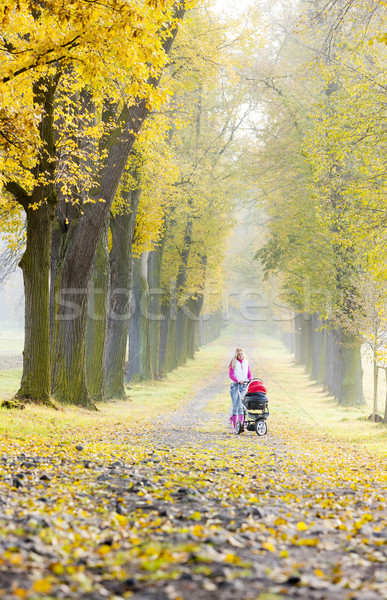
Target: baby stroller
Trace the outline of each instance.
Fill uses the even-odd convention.
[[[249,431],[255,431],[258,436],[264,436],[267,432],[267,425],[266,420],[269,415],[268,402],[268,398],[266,394],[267,390],[261,379],[254,379],[249,382],[242,402],[244,410],[244,423],[237,422],[235,428],[235,433],[238,434],[242,432],[245,428]]]

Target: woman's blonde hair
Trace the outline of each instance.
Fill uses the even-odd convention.
[[[235,351],[235,353],[231,361],[231,365],[233,370],[235,370],[235,367],[238,356],[238,354],[242,353],[244,354],[243,348],[237,347]]]

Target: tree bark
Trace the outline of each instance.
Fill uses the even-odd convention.
[[[110,224],[112,239],[112,247],[110,253],[110,291],[106,364],[106,390],[108,398],[126,399],[126,394],[124,386],[125,378],[125,369],[128,343],[130,318],[133,307],[131,304],[132,292],[133,261],[132,254],[133,233],[141,191],[137,188],[130,192],[130,206],[122,213],[115,215],[111,215]]]
[[[167,369],[167,355],[168,343],[170,324],[170,306],[164,297],[161,302],[161,315],[160,332],[159,355],[159,373],[161,377],[166,375]]]
[[[140,346],[139,350],[140,354],[140,375],[142,380],[149,380],[153,379],[153,373],[151,363],[150,321],[149,315],[150,313],[150,298],[148,282],[148,252],[143,252],[138,261],[141,297],[140,296],[139,314],[140,336]]]
[[[310,373],[311,346],[312,348],[311,339],[311,316],[307,313],[300,314],[299,323],[301,331],[301,351],[300,356],[299,363],[305,366]]]
[[[329,328],[327,331],[326,356],[325,386],[332,395],[337,398],[339,397],[339,391],[340,383],[342,380],[341,365],[338,360],[339,350],[339,342],[337,329]]]
[[[128,381],[140,379],[148,380],[153,378],[152,368],[151,370],[149,320],[149,292],[147,280],[147,272],[146,265],[148,257],[146,252],[141,257],[134,259],[133,280],[133,290],[134,304],[135,308],[130,318],[129,343]]]
[[[187,300],[185,300],[185,288],[187,280],[187,270],[189,257],[191,249],[193,228],[193,223],[190,215],[188,215],[185,228],[183,244],[181,251],[181,258],[177,275],[176,282],[177,300],[178,304],[177,311],[175,328],[176,336],[176,358],[177,364],[181,364],[185,363],[187,358],[186,345],[186,338],[187,320],[185,312]]]
[[[299,313],[295,315],[295,360],[298,365],[301,361],[302,349],[302,330],[301,326],[302,318],[302,314]]]
[[[204,300],[203,293],[198,298],[194,298],[190,299],[189,304],[189,310],[193,317],[188,319],[187,328],[187,358],[193,358],[199,346],[198,340],[199,336],[199,320]]]
[[[160,354],[161,336],[162,322],[165,318],[162,314],[162,298],[161,281],[160,277],[161,273],[161,267],[165,236],[162,242],[156,249],[149,253],[148,264],[148,277],[150,297],[149,309],[150,313],[150,319],[149,323],[150,329],[150,350],[151,368],[155,378],[157,379],[161,376],[160,361]]]
[[[176,351],[177,363],[178,365],[186,363],[187,357],[186,343],[187,335],[187,320],[188,320],[183,308],[179,307],[177,312],[176,327]]]
[[[378,374],[377,357],[376,352],[374,352],[373,361],[373,408],[372,417],[374,422],[375,420],[375,415],[377,414],[378,410],[378,397],[377,399],[378,392]]]
[[[170,305],[169,324],[167,341],[166,350],[166,354],[164,366],[165,371],[169,372],[173,370],[177,367],[178,363],[177,349],[176,336],[176,332],[177,310],[175,304],[175,299],[172,299],[172,304]]]
[[[327,349],[327,332],[325,328],[321,332],[321,340],[319,348],[320,354],[319,363],[319,367],[317,379],[317,383],[324,384],[325,380],[326,369]]]
[[[322,340],[321,329],[321,322],[317,314],[313,314],[311,317],[312,333],[312,363],[311,374],[314,380],[318,382],[319,375],[320,363],[321,351],[320,351]]]
[[[106,225],[97,251],[97,255],[94,267],[88,309],[87,337],[86,338],[86,365],[87,387],[94,402],[106,401],[106,376],[105,372],[106,350],[107,322],[109,290],[109,265],[108,242],[108,228]]]
[[[54,102],[54,97],[60,74],[40,79],[33,84],[34,103],[42,109],[42,116],[39,129],[39,133],[42,144],[38,161],[32,170],[36,183],[30,196],[17,182],[7,182],[5,188],[25,210],[27,223],[27,237],[26,250],[20,263],[23,273],[25,297],[25,338],[23,356],[23,374],[17,396],[50,404],[51,386],[50,355],[50,264],[51,236],[57,198],[54,185],[55,177]]]
[[[221,311],[218,311],[210,315],[210,337],[209,342],[213,341],[218,338],[221,332],[222,324],[222,315]]]
[[[140,321],[138,313],[140,309],[139,307],[141,296],[141,286],[139,273],[138,258],[134,258],[133,261],[132,284],[131,293],[131,311],[129,323],[129,336],[128,361],[126,378],[128,382],[138,380],[140,379],[141,367],[140,349],[141,343]]]
[[[23,273],[25,300],[25,336],[23,356],[23,372],[20,387],[16,396],[41,401],[49,405],[51,392],[50,353],[50,319],[49,294],[50,252],[52,225],[56,209],[50,204],[43,204],[36,210],[30,208],[26,210],[27,220],[27,243],[26,250],[20,263]]]
[[[64,268],[64,274],[59,270],[58,279],[61,285],[56,285],[54,320],[52,359],[52,392],[55,398],[61,402],[80,406],[91,409],[97,409],[87,387],[86,370],[86,336],[88,317],[88,297],[89,289],[79,286],[63,285],[67,280],[71,285],[72,279]]]
[[[338,396],[338,404],[348,406],[360,406],[365,404],[362,383],[363,371],[361,363],[361,348],[354,338],[348,333],[341,331],[341,342],[339,350],[339,362],[341,363],[342,377],[342,383],[340,392]]]
[[[313,364],[313,341],[315,332],[314,331],[313,324],[312,315],[308,314],[308,318],[305,319],[306,325],[305,329],[306,335],[306,358],[305,369],[308,374],[312,376]]]

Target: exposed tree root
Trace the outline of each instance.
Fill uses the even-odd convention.
[[[59,405],[52,399],[45,400],[32,398],[25,396],[20,395],[8,400],[3,401],[0,405],[0,407],[10,409],[16,410],[20,410],[24,409],[27,405],[32,404],[39,406],[44,406],[59,411],[63,411],[63,408]]]
[[[377,423],[383,422],[383,417],[381,415],[377,414],[373,415],[371,413],[367,419],[368,421],[379,422]]]

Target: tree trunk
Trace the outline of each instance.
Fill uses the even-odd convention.
[[[318,315],[313,314],[311,324],[312,322],[312,363],[311,374],[314,380],[318,382],[320,366],[321,349],[322,337],[320,327],[321,329],[321,322]]]
[[[169,372],[173,370],[177,367],[178,363],[177,348],[176,337],[176,333],[177,311],[175,306],[176,305],[172,304],[170,317],[169,318],[169,325],[167,342],[166,353],[166,357],[164,365],[165,371]],[[174,303],[174,299],[171,301]]]
[[[106,381],[105,372],[107,321],[109,289],[109,265],[108,242],[108,227],[105,225],[105,230],[98,248],[96,260],[94,267],[89,301],[86,346],[86,364],[87,386],[91,396],[95,402],[106,400]]]
[[[177,307],[176,322],[173,328],[176,336],[176,360],[177,364],[181,364],[185,363],[187,358],[186,349],[186,324],[185,305],[188,300],[186,300],[186,294],[185,290],[187,281],[187,272],[188,262],[191,250],[193,227],[192,215],[188,215],[185,227],[184,237],[180,255],[181,258],[176,279]]]
[[[199,319],[204,300],[203,293],[198,298],[190,300],[189,305],[189,309],[191,314],[193,318],[189,318],[187,326],[187,354],[188,358],[194,358],[195,353],[199,347],[198,341]]]
[[[141,339],[141,324],[139,316],[140,310],[141,290],[141,286],[139,270],[139,258],[134,258],[133,261],[132,284],[131,303],[131,311],[129,323],[129,341],[128,358],[127,373],[126,377],[128,382],[140,379],[141,369],[141,359],[140,355]]]
[[[149,292],[147,280],[147,265],[148,253],[143,253],[140,258],[134,258],[133,279],[133,293],[134,311],[130,318],[129,343],[128,381],[139,379],[148,380],[153,378],[150,355],[149,310]]]
[[[160,377],[160,363],[161,327],[163,318],[161,305],[162,303],[162,295],[160,275],[161,275],[161,264],[163,253],[163,243],[149,254],[148,263],[148,277],[150,297],[149,309],[150,311],[149,319],[150,333],[150,349],[151,369],[156,379]]]
[[[148,252],[143,252],[138,262],[141,295],[140,298],[139,312],[140,338],[140,346],[139,350],[140,354],[140,371],[141,379],[145,380],[149,380],[153,379],[153,373],[151,365],[150,323],[149,315],[150,313],[150,299],[148,283]]]
[[[298,365],[301,361],[302,351],[302,329],[301,325],[302,321],[302,314],[296,314],[295,319],[295,360]]]
[[[23,372],[20,386],[17,396],[49,403],[51,391],[50,356],[50,322],[49,289],[51,237],[53,219],[55,214],[55,207],[44,203],[37,210],[27,209],[27,243],[26,250],[20,263],[23,272],[25,299],[25,336],[23,356]]]
[[[311,339],[310,329],[311,327],[311,321],[309,313],[304,313],[300,316],[299,323],[301,331],[301,353],[299,363],[306,367],[310,359]]]
[[[294,331],[282,329],[280,329],[281,337],[282,341],[286,348],[291,354],[295,354],[295,346]],[[272,329],[270,335],[274,335],[274,333]]]
[[[170,307],[165,298],[161,301],[161,316],[160,331],[159,354],[159,372],[160,376],[165,376],[167,369],[167,355],[168,343],[170,324]]]
[[[305,319],[305,323],[306,325],[305,329],[306,335],[306,358],[305,369],[308,374],[312,376],[313,366],[313,342],[315,333],[313,325],[312,315],[308,314],[308,318]]]
[[[57,199],[54,182],[55,177],[54,97],[60,74],[54,76],[41,78],[32,85],[35,105],[43,110],[39,130],[41,145],[38,161],[31,171],[35,179],[34,188],[30,196],[18,183],[10,181],[5,184],[5,188],[25,210],[27,225],[27,237],[26,250],[20,263],[23,273],[25,297],[25,336],[23,356],[23,372],[20,387],[17,393],[18,397],[50,404],[51,386],[50,359],[50,265],[51,237]]]
[[[362,383],[363,371],[361,363],[361,348],[354,338],[349,334],[341,330],[341,344],[339,350],[339,363],[340,361],[343,376],[342,379],[341,393],[338,397],[338,404],[348,406],[360,406],[365,404]]]
[[[375,420],[375,415],[377,414],[378,410],[377,400],[378,386],[378,374],[377,357],[376,353],[374,353],[373,360],[373,410],[372,417],[374,422]]]
[[[66,285],[67,281],[74,281],[64,268],[58,270],[55,288],[55,304],[52,340],[53,340],[52,357],[52,392],[55,398],[61,402],[80,406],[91,409],[97,409],[87,388],[86,371],[86,335],[88,319],[88,288]]]
[[[290,331],[289,333],[288,331],[288,348],[290,352],[290,353],[295,354],[295,333],[294,331]]]
[[[335,398],[339,398],[342,378],[341,365],[338,360],[339,352],[339,335],[338,331],[330,327],[327,331],[326,358],[325,385],[328,390]]]
[[[222,326],[222,315],[221,311],[218,311],[209,315],[204,315],[202,322],[204,325],[203,332],[204,340],[204,344],[207,344],[215,340],[220,335]]]
[[[318,375],[316,379],[319,384],[324,384],[325,380],[326,369],[327,351],[327,332],[325,328],[321,332],[321,339],[319,347],[320,354],[319,361],[319,366]]]
[[[184,308],[180,307],[178,309],[176,323],[176,348],[177,364],[180,365],[185,363],[187,359],[186,341],[187,337],[187,317],[184,311]]]
[[[133,233],[141,191],[137,188],[130,192],[130,208],[123,213],[111,217],[110,225],[112,237],[112,246],[110,254],[110,271],[111,275],[107,346],[106,359],[107,357],[106,378],[107,382],[106,386],[108,398],[127,399],[124,387],[126,358],[129,333],[129,323],[133,307],[131,306],[133,265],[132,250]]]
[[[383,423],[387,423],[387,368],[383,369],[385,370],[386,390],[385,401],[385,407]]]

